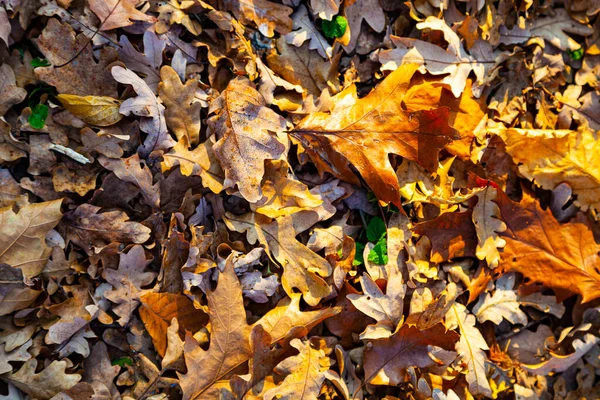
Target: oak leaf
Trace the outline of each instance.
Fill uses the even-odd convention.
[[[5,379],[24,392],[37,399],[43,400],[47,400],[59,393],[72,387],[80,381],[81,376],[77,374],[67,374],[65,371],[68,365],[67,361],[54,361],[36,374],[36,370],[38,362],[36,358],[28,360],[17,372],[5,376]]]
[[[27,94],[26,90],[16,85],[16,80],[14,70],[7,64],[3,64],[0,68],[0,116],[3,116],[12,106],[21,102],[26,98]]]
[[[551,373],[562,372],[566,370],[574,364],[600,341],[598,337],[590,333],[586,333],[583,338],[573,340],[572,345],[575,351],[572,353],[564,355],[564,354],[551,353],[551,358],[548,359],[537,364],[523,364],[520,366],[527,371],[537,375],[547,375]]]
[[[59,94],[57,97],[69,112],[85,122],[97,126],[109,126],[114,124],[121,120],[123,116],[119,112],[120,101],[111,97],[105,96],[80,96],[68,94]]]
[[[161,79],[159,70],[163,61],[163,52],[167,44],[166,40],[159,38],[153,31],[145,31],[143,37],[143,53],[141,53],[134,48],[126,35],[121,35],[119,42],[120,46],[119,51],[120,60],[122,60],[127,68],[143,75],[143,79],[155,94]]]
[[[197,87],[197,81],[190,79],[184,85],[177,74],[174,69],[168,66],[161,67],[160,73],[162,81],[158,86],[158,92],[161,99],[166,106],[165,117],[167,125],[179,140],[185,136],[191,145],[198,145],[199,141],[200,125],[200,116],[201,104],[194,100]]]
[[[153,16],[146,14],[134,8],[138,4],[138,0],[89,0],[89,8],[96,14],[99,19],[103,22],[100,29],[104,31],[129,26],[135,23],[131,20],[139,21],[154,22],[157,20]]]
[[[213,146],[213,150],[225,172],[224,188],[231,188],[237,185],[242,196],[250,202],[255,202],[261,199],[260,181],[264,173],[264,161],[268,159],[278,159],[285,153],[286,147],[283,132],[286,126],[285,120],[272,110],[266,107],[264,99],[254,88],[247,78],[238,77],[230,81],[227,87],[216,100],[210,103],[209,112],[212,116],[208,120],[208,126],[215,133],[218,140]]]
[[[174,317],[178,324],[178,330],[184,337],[186,332],[195,333],[201,329],[207,321],[206,314],[200,310],[196,309],[191,301],[185,295],[170,293],[159,293],[149,292],[140,296],[141,306],[139,310],[140,316],[148,332],[152,338],[155,348],[161,357],[164,357],[167,349],[167,331]]]
[[[231,11],[236,18],[243,24],[247,24],[254,22],[262,34],[267,37],[272,37],[275,31],[281,34],[286,34],[291,30],[293,22],[289,16],[293,10],[292,8],[266,0],[252,0],[241,2],[233,0],[222,0],[222,11]]]
[[[310,50],[316,50],[322,58],[330,59],[333,54],[333,48],[316,28],[309,16],[308,11],[305,5],[300,5],[292,17],[293,21],[293,30],[289,33],[285,35],[285,39],[288,44],[292,44],[297,47],[302,46],[308,39],[309,43],[308,47]],[[325,18],[329,20],[332,18]]]
[[[323,278],[330,276],[332,271],[331,266],[326,260],[310,250],[304,245],[295,239],[296,233],[291,216],[284,216],[272,221],[266,217],[253,213],[249,213],[241,216],[228,215],[223,219],[229,228],[242,233],[246,233],[248,241],[252,244],[259,242],[267,251],[283,268],[283,274],[281,280],[283,288],[290,296],[293,292],[293,288],[298,288],[302,293],[306,302],[310,305],[317,305],[321,299],[331,293],[331,289]]]
[[[2,276],[2,280],[0,282],[0,316],[7,315],[15,311],[23,309],[30,305],[43,291],[33,289],[25,285],[23,279],[23,273],[20,269],[11,267],[7,264],[0,264],[0,276]]]
[[[357,178],[348,166],[348,161],[352,164],[375,193],[379,200],[400,205],[399,185],[388,156],[391,152],[418,163],[430,171],[437,170],[439,150],[455,136],[455,131],[448,126],[448,109],[442,108],[435,110],[408,112],[402,108],[401,101],[409,86],[411,77],[418,67],[412,63],[399,68],[391,74],[368,95],[362,99],[358,99],[355,86],[351,86],[338,95],[330,114],[322,113],[314,113],[302,120],[290,134],[299,141],[320,170],[352,183],[358,183]]]
[[[568,183],[577,197],[576,201],[585,211],[590,207],[600,211],[600,166],[595,162],[596,156],[600,150],[600,140],[598,140],[598,133],[582,126],[577,131],[563,130],[542,130],[509,128],[511,129],[495,128],[490,130],[501,137],[506,144],[506,151],[519,166],[519,172],[528,179],[533,180],[544,189],[552,190],[562,183]]]
[[[564,289],[582,296],[582,301],[587,302],[600,297],[600,273],[597,268],[600,258],[600,246],[595,242],[588,218],[580,213],[568,223],[561,224],[555,219],[550,210],[543,210],[537,201],[525,196],[520,204],[513,202],[503,192],[498,191],[497,203],[500,209],[501,216],[508,229],[499,235],[507,242],[501,254],[500,266],[503,270],[519,272],[532,281],[541,283],[547,287],[555,289]]]
[[[68,239],[89,253],[93,251],[93,247],[103,247],[113,242],[126,243],[143,243],[150,238],[150,229],[138,222],[128,221],[128,217],[123,211],[111,211],[103,213],[98,213],[102,208],[84,203],[72,211],[66,213],[63,220],[66,226],[67,230]]]
[[[501,323],[503,318],[514,324],[527,325],[527,316],[520,308],[520,301],[515,290],[513,290],[515,279],[515,274],[505,274],[496,281],[496,287],[493,295],[486,293],[481,295],[478,302],[473,309],[473,313],[478,319],[482,323],[486,321],[491,321],[498,326]]]
[[[370,341],[370,345],[364,352],[364,363],[365,381],[375,385],[397,385],[405,381],[404,377],[405,369],[409,367],[425,368],[429,366],[435,365],[436,361],[430,355],[432,350],[437,348],[447,351],[453,350],[455,344],[458,339],[458,335],[451,331],[447,331],[441,323],[432,328],[421,331],[415,327],[404,325],[393,335],[388,338]]]
[[[276,387],[271,389],[264,394],[264,400],[271,400],[274,398],[292,398],[305,400],[317,398],[320,392],[323,383],[326,377],[325,372],[330,369],[331,362],[329,355],[333,350],[327,346],[326,342],[323,338],[315,337],[311,337],[311,339],[303,342],[299,339],[293,339],[289,344],[298,350],[299,354],[287,358],[276,366],[275,371],[285,377],[283,381]]]
[[[500,211],[496,203],[497,191],[494,187],[488,186],[485,190],[477,194],[478,201],[473,210],[472,216],[478,240],[477,248],[475,252],[477,257],[481,260],[485,260],[490,268],[496,268],[500,260],[500,255],[498,250],[504,247],[507,242],[498,235],[507,228],[500,218]]]
[[[347,53],[351,53],[355,48],[358,42],[358,38],[360,37],[362,23],[365,22],[376,32],[382,32],[385,27],[385,15],[382,9],[381,3],[377,0],[364,0],[360,1],[355,1],[345,7],[345,16],[348,22],[348,28],[350,31],[350,39],[348,43],[344,45],[344,49]]]
[[[0,262],[22,270],[24,277],[31,278],[41,273],[51,253],[51,249],[46,244],[45,237],[61,220],[62,214],[60,210],[63,199],[27,205],[21,208],[17,214],[10,207],[0,208]]]

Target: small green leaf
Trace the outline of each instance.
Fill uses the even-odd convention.
[[[387,264],[388,260],[387,249],[387,239],[384,237],[380,239],[369,253],[368,256],[368,261],[379,265],[383,265]]]
[[[326,37],[331,38],[338,38],[343,36],[346,31],[348,23],[345,17],[337,15],[330,21],[326,20],[322,20],[321,25],[323,31]]]
[[[368,240],[375,243],[379,241],[383,237],[385,236],[386,232],[386,227],[385,223],[382,219],[378,217],[373,217],[369,222],[367,228],[367,232],[366,230]]]
[[[569,55],[572,59],[576,61],[581,59],[582,58],[584,54],[584,50],[583,47],[579,48],[579,49],[571,51],[570,50],[568,51]]]
[[[115,359],[111,361],[111,365],[118,365],[122,367],[123,367],[126,365],[133,365],[132,359],[128,357],[120,357],[122,358]]]
[[[352,265],[356,266],[360,265],[364,263],[363,252],[364,252],[365,244],[359,242],[355,243],[355,258]]]
[[[49,61],[46,59],[38,57],[35,58],[31,60],[31,65],[34,67],[46,67],[51,65]]]
[[[28,118],[29,125],[35,129],[41,129],[45,126],[45,121],[48,115],[48,106],[43,104],[37,104],[33,109],[31,114]]]

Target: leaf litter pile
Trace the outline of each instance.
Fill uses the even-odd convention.
[[[385,0],[205,0],[0,0],[0,399],[52,399],[56,400],[163,399],[600,399],[600,367],[600,76],[600,5],[599,1]]]

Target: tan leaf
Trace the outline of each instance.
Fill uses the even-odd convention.
[[[43,291],[33,289],[27,286],[23,282],[23,274],[21,270],[10,266],[6,264],[0,264],[0,276],[2,277],[0,280],[0,316],[7,315],[15,311],[23,309],[30,305]]]
[[[299,141],[320,170],[332,173],[335,176],[353,183],[359,182],[348,166],[348,162],[352,164],[375,193],[379,200],[401,205],[398,180],[389,160],[389,153],[396,154],[417,162],[430,171],[437,170],[439,150],[454,137],[455,131],[448,126],[448,110],[444,108],[427,111],[408,112],[402,108],[401,103],[417,66],[412,63],[397,69],[364,98],[358,99],[355,86],[350,87],[336,97],[336,101],[330,114],[322,113],[314,113],[302,120],[290,134]]]
[[[503,192],[498,191],[497,203],[500,209],[502,220],[506,223],[507,229],[499,235],[507,242],[502,252],[500,266],[503,270],[519,272],[532,281],[541,283],[547,287],[555,289],[564,289],[581,295],[584,303],[600,297],[600,273],[597,266],[600,261],[600,246],[595,241],[588,218],[580,213],[570,222],[561,224],[555,219],[550,210],[543,210],[537,201],[525,196],[520,204],[513,202]]]
[[[51,253],[51,249],[46,245],[45,238],[48,232],[56,226],[62,217],[61,209],[62,199],[27,205],[20,209],[18,213],[14,212],[11,207],[0,208],[0,262],[22,270],[25,277],[31,278],[41,273]]]
[[[496,281],[496,287],[493,295],[486,293],[481,295],[478,302],[473,309],[473,313],[481,323],[491,320],[494,324],[498,325],[502,322],[503,318],[513,324],[527,325],[527,316],[520,308],[520,302],[514,289],[515,278],[515,274],[505,274]]]
[[[81,96],[66,94],[59,94],[57,97],[68,111],[80,119],[87,123],[98,126],[109,126],[114,124],[121,120],[123,116],[119,111],[120,101],[111,97],[105,96]]]
[[[303,342],[299,339],[293,339],[289,344],[298,350],[299,354],[287,358],[276,366],[275,371],[285,377],[283,381],[280,385],[267,391],[264,395],[264,400],[271,400],[274,398],[291,398],[305,400],[317,398],[320,392],[321,387],[325,379],[325,372],[330,369],[331,361],[328,356],[333,350],[327,346],[326,341],[318,337],[311,337],[311,339]]]
[[[84,168],[70,169],[62,163],[52,169],[52,181],[54,189],[57,192],[67,191],[68,192],[74,192],[81,196],[83,196],[96,188],[96,183],[97,173]]]
[[[244,198],[250,202],[255,202],[261,199],[260,182],[264,173],[264,161],[268,159],[279,159],[286,151],[284,131],[286,124],[284,119],[266,106],[263,98],[254,88],[247,78],[238,77],[232,80],[219,97],[210,104],[208,124],[218,139],[214,145],[213,150],[225,172],[224,188],[231,188],[237,185],[240,192]]]
[[[178,324],[178,331],[183,337],[187,331],[192,334],[196,333],[204,326],[207,321],[207,317],[204,312],[195,308],[192,302],[185,296],[180,294],[147,292],[139,298],[142,304],[139,310],[140,316],[148,332],[153,340],[154,346],[161,357],[164,357],[167,349],[167,332],[173,318],[175,318]]]
[[[358,42],[360,36],[362,23],[365,22],[376,32],[382,32],[385,27],[385,16],[380,3],[378,0],[363,0],[359,1],[356,1],[346,6],[345,15],[348,21],[348,28],[350,31],[350,39],[348,43],[343,46],[346,53],[351,53],[355,48]]]
[[[141,161],[138,153],[126,159],[111,159],[101,155],[98,159],[99,163],[105,168],[111,171],[120,179],[133,184],[139,188],[146,203],[155,209],[160,208],[160,187],[159,183],[153,184],[153,177],[150,169],[146,166],[145,162]]]
[[[140,11],[135,8],[138,3],[138,0],[89,0],[89,7],[103,23],[101,27],[103,31],[129,26],[134,24],[133,20],[138,21],[155,22],[156,18]]]
[[[566,181],[577,196],[576,202],[586,211],[589,206],[600,211],[600,166],[597,162],[596,154],[600,153],[600,140],[598,140],[598,133],[581,126],[577,131],[563,130],[507,129],[498,128],[491,131],[502,137],[506,145],[506,151],[519,166],[519,172],[527,178],[534,181],[544,189],[552,190],[560,184]]]
[[[324,59],[330,59],[333,54],[333,48],[316,28],[309,16],[308,11],[305,5],[300,5],[293,16],[293,31],[285,35],[285,39],[288,44],[292,44],[297,47],[301,47],[306,40],[310,41],[309,46],[309,50],[316,50]],[[338,2],[337,6],[339,7],[339,0],[312,0],[312,3],[318,2],[317,4],[333,3]],[[331,21],[331,16],[328,18],[320,17]],[[313,7],[313,11],[317,13],[317,10]],[[337,10],[334,14],[337,14]]]
[[[111,211],[103,213],[98,213],[102,208],[87,204],[82,204],[76,209],[65,214],[64,222],[67,226],[67,238],[89,253],[93,251],[93,247],[103,247],[112,242],[127,243],[143,243],[150,238],[150,229],[140,223],[128,221],[128,217],[123,211]]]
[[[476,256],[481,260],[486,260],[489,267],[493,269],[498,266],[500,259],[500,255],[498,250],[504,247],[507,242],[498,235],[507,228],[500,218],[500,211],[496,203],[497,195],[497,190],[489,185],[484,191],[477,194],[478,201],[474,208],[472,217],[478,239],[478,244],[476,250]]]
[[[196,175],[201,176],[203,185],[218,195],[223,189],[223,182],[225,178],[225,174],[218,161],[213,150],[214,142],[214,138],[211,137],[194,149],[190,151],[188,142],[186,138],[182,138],[169,152],[163,155],[163,160],[161,164],[161,168],[163,172],[167,171],[177,165],[180,165],[181,174],[185,176]]]
[[[457,290],[457,286],[451,282],[446,287],[445,289],[434,298],[434,295],[430,289],[426,287],[422,288],[417,288],[413,293],[410,304],[410,309],[409,314],[405,322],[406,325],[415,326],[420,330],[424,330],[432,328],[443,320],[449,309],[454,303],[460,293]]]
[[[539,375],[547,375],[551,373],[562,372],[566,370],[574,364],[600,341],[600,339],[591,333],[586,333],[582,339],[574,339],[572,345],[575,351],[569,354],[561,354],[551,353],[551,358],[537,364],[523,364],[522,367],[528,372]]]
[[[0,68],[0,116],[2,116],[14,105],[19,103],[24,100],[27,95],[27,91],[23,88],[17,87],[15,75],[11,67],[7,64],[3,64]]]
[[[200,102],[194,101],[196,89],[198,85],[196,80],[190,79],[183,85],[179,77],[173,68],[167,66],[163,66],[160,71],[162,81],[158,86],[158,92],[161,99],[166,106],[165,117],[167,125],[174,133],[177,138],[180,139],[185,136],[190,144],[195,146],[199,144],[200,121],[200,114],[201,106]]]
[[[265,36],[272,37],[275,31],[281,34],[286,34],[292,29],[292,20],[289,16],[293,10],[292,8],[266,0],[250,0],[242,2],[231,0],[225,0],[221,3],[224,11],[231,11],[236,18],[243,24],[255,23],[261,33]]]
[[[446,330],[441,323],[430,329],[421,331],[415,327],[404,325],[393,336],[384,339],[369,341],[371,345],[365,350],[364,363],[365,381],[375,385],[397,385],[404,382],[404,369],[411,367],[423,368],[434,365],[436,361],[430,356],[430,348],[440,348],[448,351],[453,349],[458,337],[456,333]]]
[[[284,269],[281,281],[284,289],[288,295],[292,294],[294,288],[298,288],[303,294],[305,301],[310,305],[317,305],[321,299],[331,293],[331,289],[323,278],[328,277],[332,272],[330,264],[324,259],[295,239],[296,233],[290,216],[281,217],[273,221],[263,216],[251,213],[240,216],[228,215],[224,220],[228,228],[242,233],[246,232],[248,241],[252,244],[259,242],[267,251]]]
[[[37,359],[30,359],[18,371],[5,377],[8,381],[21,390],[34,398],[42,400],[47,400],[59,393],[70,388],[80,381],[81,376],[77,374],[67,374],[65,371],[68,365],[67,361],[54,361],[43,369],[39,373],[35,373],[38,363]]]

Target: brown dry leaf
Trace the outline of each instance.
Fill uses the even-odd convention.
[[[43,400],[47,400],[61,392],[70,388],[80,381],[82,375],[74,374],[67,374],[65,371],[68,365],[67,361],[54,361],[37,373],[35,372],[39,362],[35,359],[31,359],[24,364],[19,370],[6,376],[5,379],[24,392],[37,399]]]
[[[61,24],[58,20],[51,18],[36,42],[37,46],[51,64],[58,66],[68,62],[83,48],[76,62],[71,62],[61,68],[49,67],[39,67],[34,70],[36,76],[51,85],[55,86],[58,92],[62,94],[71,94],[81,96],[89,96],[87,95],[117,97],[117,83],[113,80],[108,66],[116,57],[114,51],[105,50],[98,64],[95,60],[91,48],[88,44],[88,39],[84,34],[80,34],[76,37],[72,28],[67,24]]]
[[[0,316],[7,315],[15,311],[23,309],[29,306],[43,291],[33,289],[27,286],[23,282],[23,273],[20,269],[12,267],[6,264],[0,264],[0,276],[2,277],[0,281]]]
[[[181,336],[185,336],[186,332],[193,334],[199,331],[206,323],[208,318],[204,312],[195,308],[191,300],[182,294],[148,292],[139,297],[142,304],[139,310],[140,316],[148,332],[152,338],[155,348],[161,357],[164,357],[167,349],[167,331],[174,317],[178,323],[178,330]]]
[[[415,327],[404,325],[391,337],[384,339],[369,341],[371,345],[365,350],[364,361],[365,381],[375,385],[397,385],[405,381],[404,374],[405,369],[412,366],[423,368],[434,365],[436,361],[430,354],[434,348],[445,350],[452,362],[452,351],[459,337],[456,333],[446,330],[443,324],[438,324],[432,328],[421,331]]]
[[[236,18],[243,24],[247,24],[254,22],[262,34],[267,37],[272,37],[275,31],[281,34],[285,34],[291,31],[293,22],[289,15],[293,12],[292,8],[273,2],[266,0],[250,0],[242,2],[231,0],[223,0],[221,3],[224,11],[231,11]]]
[[[61,192],[65,191],[70,192],[74,192],[81,196],[83,196],[96,188],[96,183],[97,173],[84,168],[79,168],[74,170],[69,168],[64,164],[60,164],[52,169],[52,181],[55,192]]]
[[[135,8],[138,3],[138,0],[89,0],[89,7],[103,23],[100,29],[103,31],[129,26],[134,24],[133,20],[138,21],[155,22],[156,18],[140,11]]]
[[[552,190],[561,183],[567,182],[577,196],[576,202],[586,211],[589,206],[600,211],[600,167],[597,162],[596,154],[600,153],[600,141],[597,133],[582,125],[577,131],[563,130],[508,129],[497,128],[491,131],[495,134],[500,135],[506,144],[506,151],[519,166],[519,172],[545,189]]]
[[[161,67],[160,73],[162,82],[158,86],[158,93],[161,99],[166,106],[165,117],[167,125],[173,132],[178,139],[186,137],[189,144],[194,146],[199,144],[200,122],[200,114],[201,106],[200,102],[194,100],[196,90],[198,85],[196,80],[188,80],[184,86],[174,69],[168,66]]]
[[[68,111],[83,121],[92,125],[101,126],[111,126],[119,121],[124,117],[119,112],[120,101],[111,97],[105,96],[81,96],[66,94],[59,94],[57,97]]]
[[[31,278],[41,273],[52,250],[46,245],[45,237],[59,222],[62,216],[61,209],[62,199],[57,200],[27,205],[22,208],[16,214],[10,207],[0,208],[0,262],[20,269],[26,277]]]
[[[416,162],[432,172],[438,168],[438,151],[455,137],[455,131],[448,126],[448,109],[442,108],[435,110],[411,112],[405,111],[401,106],[401,102],[409,86],[411,77],[417,69],[416,65],[409,64],[399,68],[391,74],[366,97],[358,100],[355,86],[350,87],[337,96],[331,114],[315,113],[302,120],[290,134],[299,141],[320,170],[353,183],[359,183],[356,177],[347,164],[352,164],[375,193],[379,200],[401,206],[399,187],[396,175],[389,160],[389,153],[397,154]]]
[[[145,226],[137,222],[130,221],[127,215],[121,211],[112,211],[100,213],[101,208],[90,204],[82,204],[76,209],[65,214],[63,221],[66,227],[67,234],[67,238],[80,247],[88,253],[92,253],[94,247],[101,248],[113,242],[124,243],[143,243],[149,239],[151,230]]]
[[[519,272],[532,281],[541,283],[549,288],[566,290],[581,295],[584,303],[600,297],[600,274],[597,266],[600,261],[600,246],[595,241],[588,218],[580,213],[570,222],[561,224],[555,219],[550,210],[543,210],[537,201],[525,196],[520,204],[513,202],[502,192],[498,190],[497,203],[500,209],[501,216],[508,229],[499,235],[507,242],[504,250],[500,253],[501,259],[500,267],[504,270]]]
[[[323,383],[326,377],[325,372],[329,370],[331,363],[329,356],[333,349],[329,347],[325,339],[314,336],[309,340],[304,342],[299,339],[293,339],[289,344],[298,350],[299,354],[287,358],[276,366],[275,371],[286,378],[277,386],[267,391],[264,395],[264,400],[271,400],[274,398],[291,398],[305,400],[317,398],[320,392]]]
[[[16,85],[16,78],[12,68],[7,64],[3,64],[0,68],[0,116],[3,116],[12,106],[21,102],[26,98],[27,94],[26,90]]]
[[[261,199],[260,182],[264,173],[264,161],[278,159],[285,153],[287,140],[283,132],[286,127],[285,120],[272,110],[266,107],[264,99],[256,90],[247,78],[238,77],[230,81],[227,87],[216,100],[210,103],[209,112],[212,116],[207,121],[209,127],[215,134],[218,140],[213,147],[213,151],[225,172],[224,188],[232,188],[237,185],[242,196],[250,202],[255,202]]]
[[[364,20],[375,32],[382,32],[385,28],[385,16],[378,0],[362,0],[349,3],[345,10],[345,17],[347,18],[350,32],[350,39],[348,43],[344,45],[344,48],[348,54],[354,50],[361,32],[361,26]]]
[[[138,153],[126,159],[111,159],[101,155],[98,159],[99,163],[105,168],[111,171],[120,179],[133,184],[140,189],[142,195],[147,205],[155,209],[160,208],[160,187],[159,183],[153,184],[153,178],[150,170],[145,163],[141,161]]]
[[[498,250],[504,247],[506,242],[498,235],[507,228],[500,218],[500,211],[496,203],[497,197],[497,189],[489,185],[485,190],[477,194],[478,201],[473,210],[472,219],[477,234],[478,242],[475,253],[480,260],[486,260],[488,266],[493,269],[498,266],[500,259],[500,255]]]
[[[267,251],[284,269],[281,281],[284,289],[288,295],[292,294],[294,288],[300,289],[306,302],[310,305],[317,305],[323,297],[329,296],[331,289],[323,278],[330,276],[332,271],[331,266],[326,260],[310,250],[304,245],[295,239],[296,234],[292,217],[287,216],[272,220],[255,213],[249,213],[241,216],[228,214],[224,220],[230,229],[246,234],[248,241],[252,244],[259,242]]]

